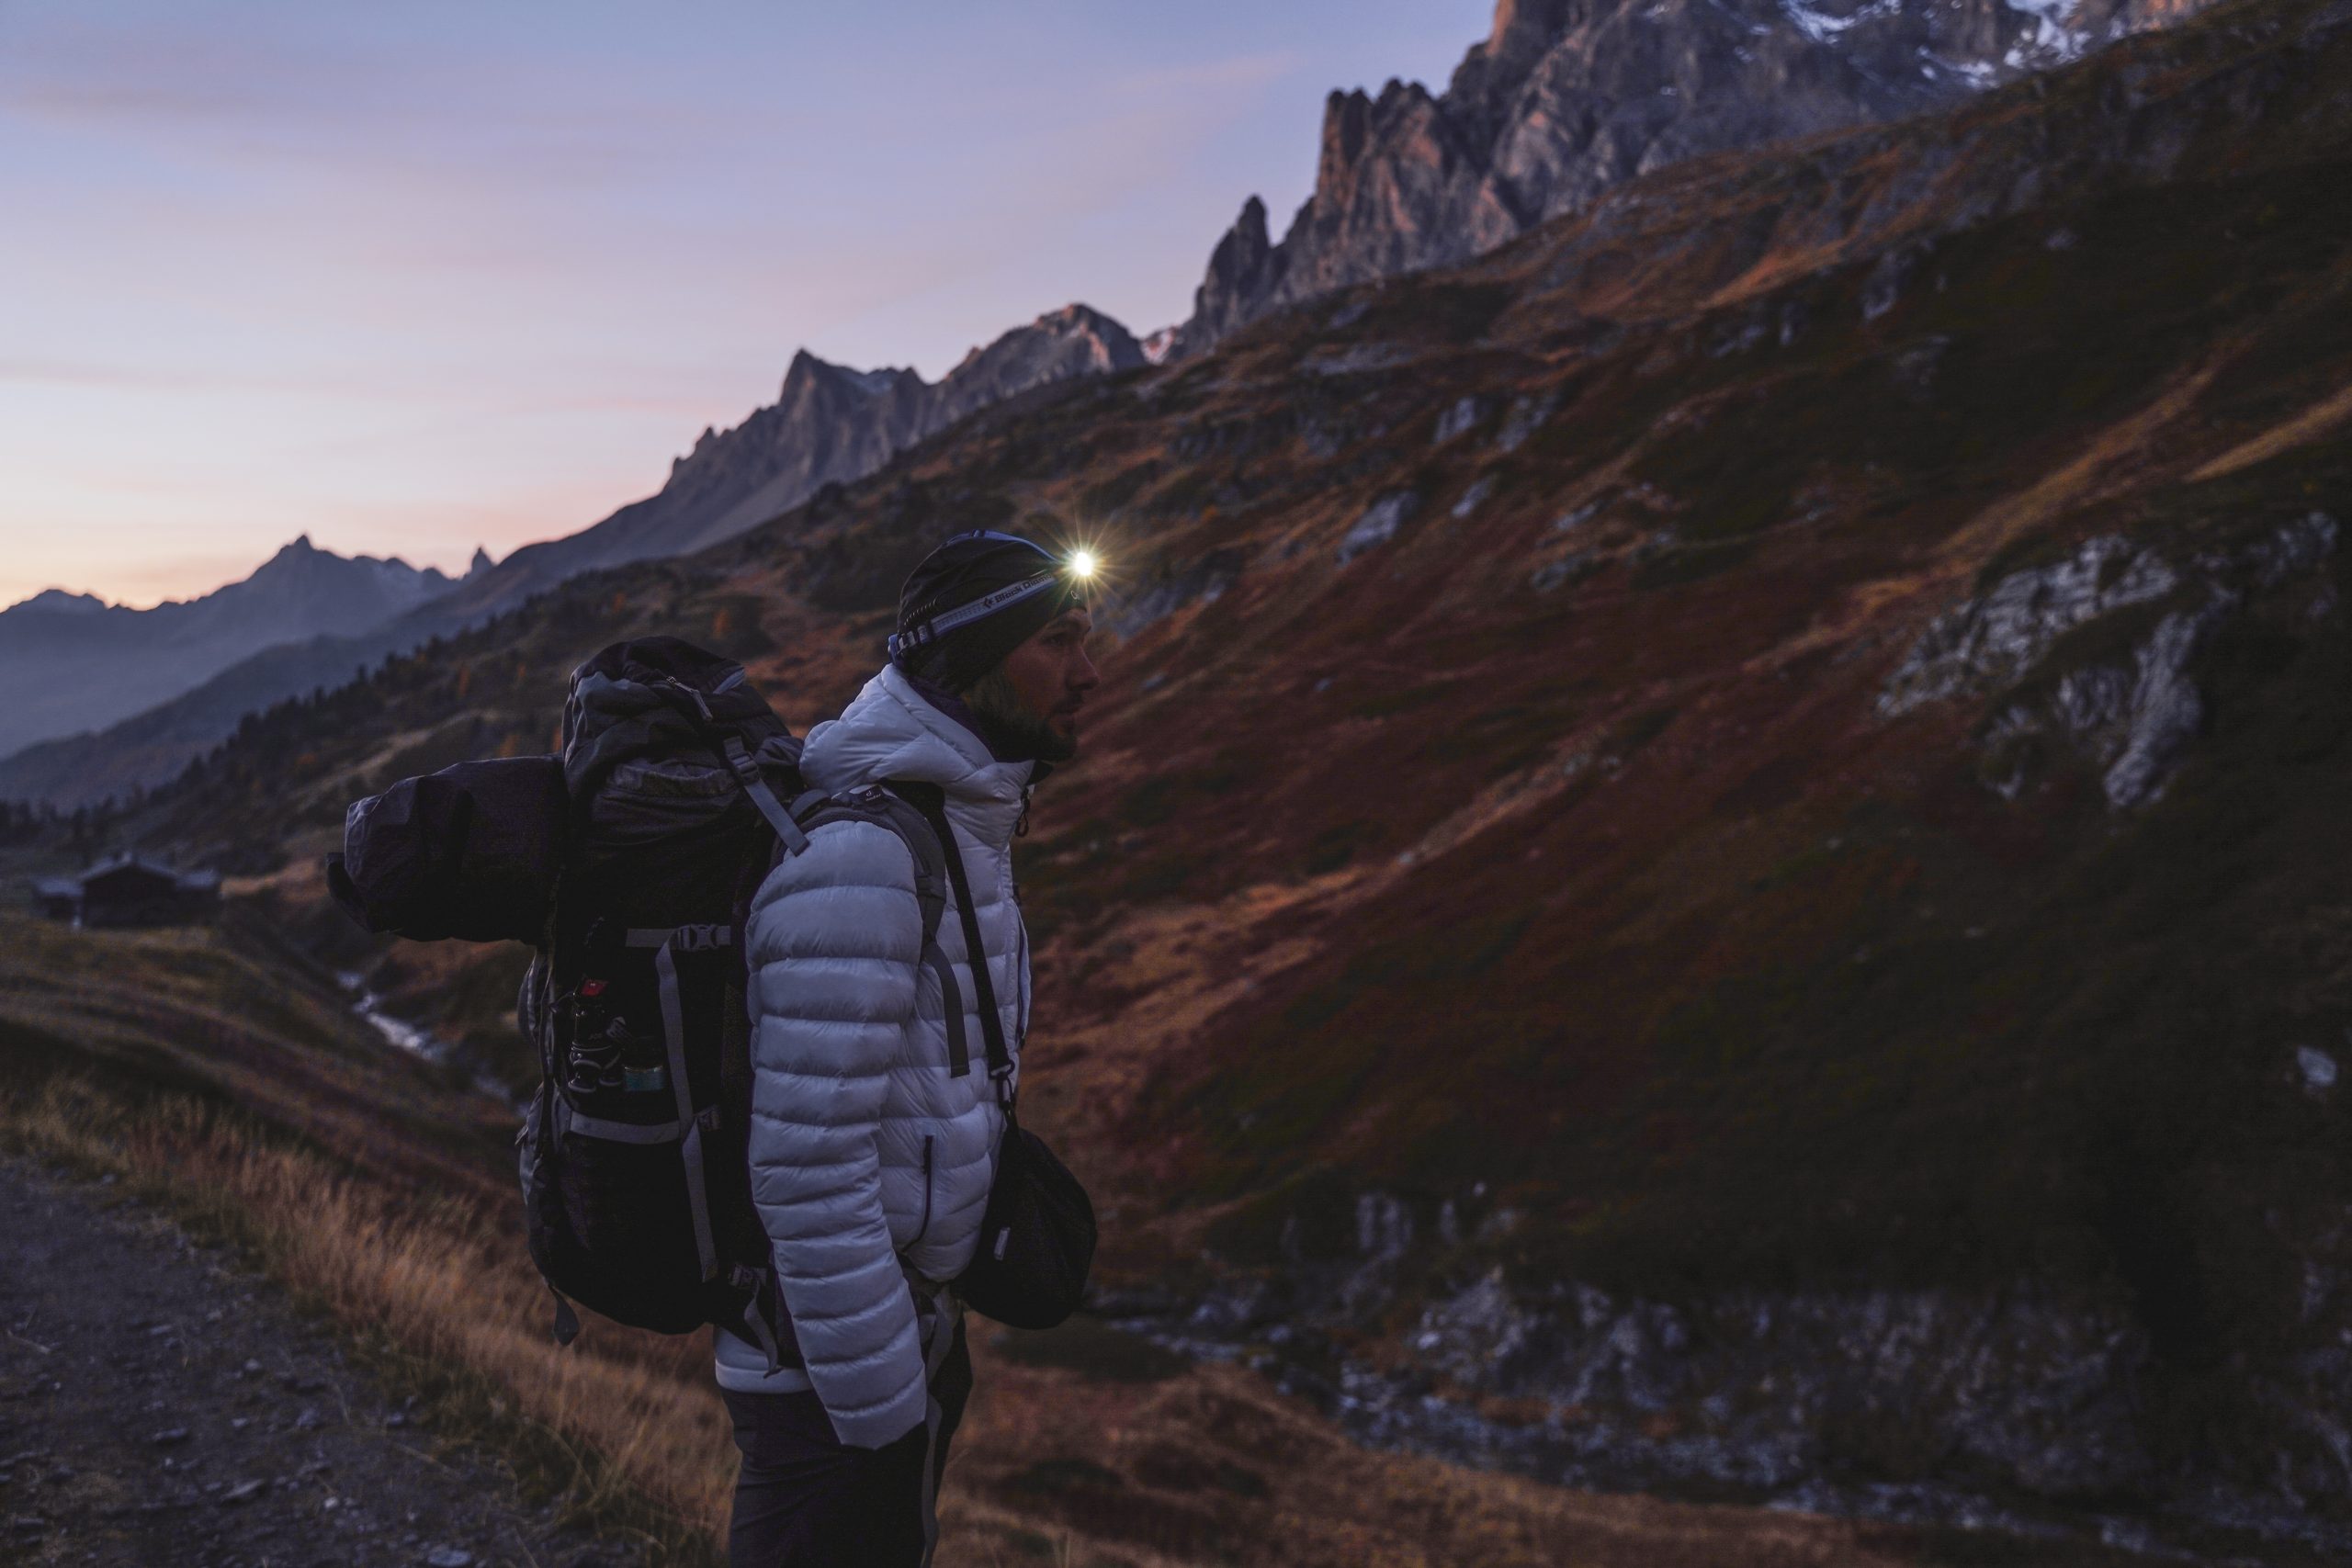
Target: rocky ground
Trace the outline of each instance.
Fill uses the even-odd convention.
[[[418,1564],[432,1568],[594,1568],[637,1561],[632,1550],[557,1527],[552,1508],[527,1505],[495,1467],[441,1443],[413,1424],[410,1407],[350,1363],[332,1340],[223,1254],[200,1246],[140,1204],[18,1161],[0,1160],[0,1558],[12,1563],[262,1568],[313,1564]]]

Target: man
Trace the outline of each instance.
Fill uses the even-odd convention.
[[[944,1287],[970,1262],[1005,1121],[984,1061],[953,1060],[942,979],[924,964],[913,857],[896,832],[854,820],[818,827],[806,851],[784,859],[757,892],[748,930],[753,1069],[752,1185],[805,1368],[772,1371],[758,1348],[721,1332],[717,1372],[742,1455],[729,1540],[733,1568],[828,1564],[887,1568],[927,1562],[935,1534],[933,1499],[972,1380],[958,1306]],[[835,793],[894,781],[938,786],[963,863],[984,953],[971,955],[953,889],[935,937],[967,1014],[954,1032],[961,1043],[982,1039],[972,964],[987,963],[1006,1042],[1017,1060],[1031,1000],[1026,939],[1013,887],[1010,849],[1037,777],[1076,753],[1078,716],[1099,678],[1087,655],[1086,561],[1074,570],[1029,541],[985,531],[950,538],[920,565],[903,587],[890,660],[840,716],[809,733],[801,766],[811,786]]]

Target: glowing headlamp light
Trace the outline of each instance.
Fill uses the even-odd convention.
[[[1028,540],[977,530],[957,538],[981,537],[1022,545],[1037,551],[1043,569],[1035,575],[1004,585],[981,597],[924,619],[890,637],[888,645],[891,659],[903,661],[919,658],[922,651],[953,631],[1057,589],[1069,595],[1071,604],[1084,604],[1083,591],[1095,587],[1104,567],[1100,554],[1091,547],[1075,547],[1056,565],[1050,553]]]

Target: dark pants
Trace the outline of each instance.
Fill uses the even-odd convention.
[[[933,1397],[942,1410],[935,1439],[925,1426],[876,1450],[842,1446],[815,1393],[747,1393],[721,1390],[742,1460],[733,1503],[729,1557],[730,1568],[914,1568],[924,1560],[927,1529],[923,1461],[927,1448],[932,1451],[933,1489],[944,1472],[949,1443],[972,1387],[971,1365],[960,1321],[952,1346],[932,1380]]]

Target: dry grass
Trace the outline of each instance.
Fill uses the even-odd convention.
[[[2222,478],[2268,460],[2306,443],[2327,437],[2352,418],[2352,386],[2345,387],[2292,417],[2204,464],[2191,474],[2191,481],[2200,483]]]
[[[558,1348],[548,1333],[550,1301],[518,1245],[462,1199],[419,1201],[338,1171],[322,1156],[274,1140],[197,1101],[173,1097],[132,1111],[84,1080],[54,1079],[31,1096],[0,1094],[0,1136],[17,1148],[88,1173],[109,1173],[202,1230],[239,1241],[303,1303],[324,1312],[365,1349],[436,1387],[442,1432],[502,1449],[518,1470],[564,1495],[568,1511],[585,1523],[647,1535],[669,1556],[702,1557],[723,1523],[734,1471],[725,1419],[697,1348],[606,1330],[570,1353]]]
[[[1125,1563],[1139,1568],[1193,1568],[1211,1563],[1262,1568],[1429,1568],[1454,1564],[1490,1568],[1694,1568],[1698,1565],[1900,1564],[1922,1561],[1908,1532],[1876,1530],[1814,1517],[1578,1493],[1355,1447],[1304,1406],[1272,1393],[1258,1377],[1232,1365],[1198,1366],[1141,1383],[1095,1375],[1083,1367],[1019,1366],[993,1349],[995,1335],[977,1338],[985,1393],[958,1443],[943,1517],[944,1560],[965,1564]]]
[[[518,1230],[507,1149],[514,1121],[501,1105],[447,1085],[428,1066],[390,1051],[350,1019],[343,998],[276,953],[266,935],[235,920],[218,931],[84,932],[0,915],[0,1143],[92,1175],[109,1174],[200,1231],[232,1240],[402,1385],[427,1395],[435,1431],[494,1450],[535,1492],[558,1495],[579,1522],[647,1537],[666,1562],[711,1561],[733,1475],[733,1451],[702,1341],[664,1339],[599,1323],[569,1352],[549,1337],[551,1300],[530,1264]]]

